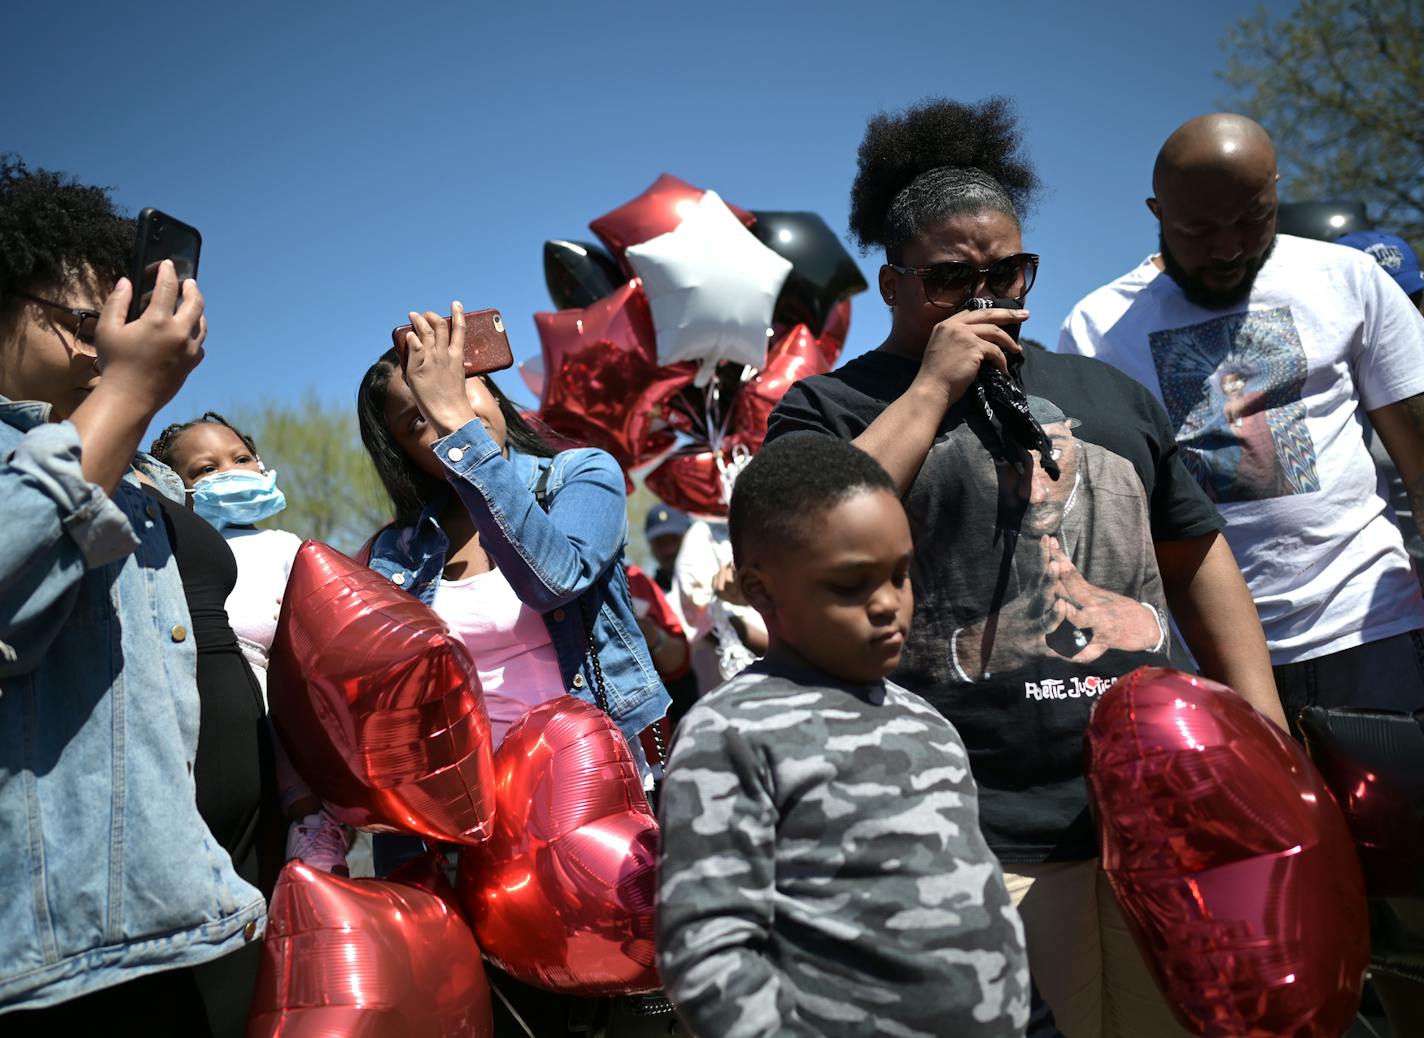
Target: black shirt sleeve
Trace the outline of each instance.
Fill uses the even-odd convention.
[[[1163,407],[1144,387],[1139,387],[1140,405],[1146,412],[1156,466],[1150,506],[1153,541],[1179,540],[1202,536],[1219,530],[1226,524],[1198,481],[1185,469],[1170,421]]]

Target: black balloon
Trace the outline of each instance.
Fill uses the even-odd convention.
[[[1365,206],[1358,202],[1296,202],[1280,204],[1278,210],[1278,233],[1333,242],[1342,235],[1369,229]]]
[[[544,268],[547,287],[555,307],[561,309],[586,307],[609,294],[627,278],[613,259],[601,246],[590,243],[551,239],[544,244]]]
[[[1354,708],[1327,708],[1312,706],[1301,712],[1300,725],[1309,754],[1339,802],[1354,837],[1364,871],[1368,893],[1375,896],[1424,896],[1424,711],[1412,714]]]
[[[867,289],[867,284],[858,266],[839,238],[818,214],[810,212],[755,211],[756,222],[748,229],[764,244],[792,263],[792,270],[783,287],[776,305],[774,319],[778,324],[791,325],[802,323],[808,325],[814,335],[820,335],[831,311],[838,302]]]

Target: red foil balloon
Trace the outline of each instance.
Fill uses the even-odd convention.
[[[1118,681],[1095,705],[1086,738],[1088,783],[1095,806],[1104,869],[1156,979],[1186,1027],[1202,1036],[1336,1038],[1349,1026],[1358,1005],[1369,946],[1362,876],[1341,811],[1302,749],[1227,687],[1167,669],[1140,668]]]
[[[565,993],[596,996],[652,990],[660,986],[654,965],[653,914],[658,838],[656,822],[642,790],[634,760],[621,733],[603,712],[570,696],[536,706],[510,728],[495,756],[499,790],[495,832],[486,844],[461,851],[458,890],[482,947],[491,961],[520,981]]]
[[[673,507],[693,514],[709,516],[726,516],[727,510],[722,473],[717,461],[719,453],[709,450],[674,453],[645,476],[645,485],[663,501]],[[720,453],[725,463],[737,441],[728,440]]]
[[[769,352],[766,365],[759,374],[742,386],[736,397],[733,409],[733,427],[753,450],[759,449],[765,437],[770,414],[792,383],[800,379],[829,370],[821,347],[806,325],[797,325],[774,345]]]
[[[388,580],[318,541],[304,542],[292,565],[271,656],[270,697],[273,723],[294,766],[337,819],[359,828],[410,832],[434,839],[466,843],[483,841],[491,829],[495,798],[489,722],[469,653],[429,608]]]
[[[627,267],[624,252],[629,246],[641,243],[675,229],[680,225],[690,206],[694,206],[702,197],[705,191],[665,172],[639,196],[590,223],[590,227],[618,261]],[[728,203],[728,207],[745,224],[749,226],[756,221],[752,214]]]
[[[246,1030],[247,1038],[411,1038],[489,1038],[493,1033],[489,990],[477,942],[458,911],[436,894],[404,882],[339,878],[295,861],[284,867],[271,901],[259,975]]]
[[[673,446],[675,436],[663,420],[663,401],[693,380],[698,366],[694,363],[658,367],[653,348],[653,333],[647,303],[637,282],[632,280],[588,308],[534,315],[543,348],[545,379],[541,417],[547,425],[572,440],[609,451],[626,471]]]

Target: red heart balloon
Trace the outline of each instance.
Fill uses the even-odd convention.
[[[520,981],[561,992],[593,997],[652,990],[660,986],[654,964],[653,917],[658,830],[625,739],[610,719],[597,708],[571,697],[562,697],[534,708],[510,728],[495,756],[498,790],[495,832],[485,844],[461,850],[458,890],[481,946],[491,961]]]
[[[271,900],[259,976],[247,1024],[247,1038],[330,1038],[337,1035],[365,1038],[408,1038],[414,1034],[434,1038],[489,1038],[493,1033],[489,990],[475,938],[458,911],[436,894],[404,882],[337,877],[294,861],[283,868]]]
[[[472,843],[485,839],[492,825],[494,795],[490,729],[476,673],[465,647],[427,606],[386,579],[321,542],[306,541],[293,562],[271,655],[270,704],[275,728],[292,763],[333,815],[352,827],[410,832],[438,840]]]
[[[1362,874],[1341,812],[1304,750],[1225,686],[1171,670],[1141,667],[1120,680],[1095,705],[1086,736],[1087,770],[1105,871],[1148,962],[1184,1025],[1198,1035],[1337,1037],[1349,1026],[1359,1001],[1369,945]]]
[[[603,242],[615,258],[627,269],[624,253],[627,248],[676,229],[681,223],[690,207],[695,206],[706,192],[672,175],[664,173],[640,195],[590,223],[590,228]],[[728,203],[728,208],[748,227],[756,221],[754,215]]]

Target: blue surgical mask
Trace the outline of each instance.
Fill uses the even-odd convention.
[[[277,514],[286,507],[285,495],[276,487],[276,470],[252,471],[238,468],[217,473],[199,480],[191,490],[194,511],[218,530],[231,526],[248,526]]]

